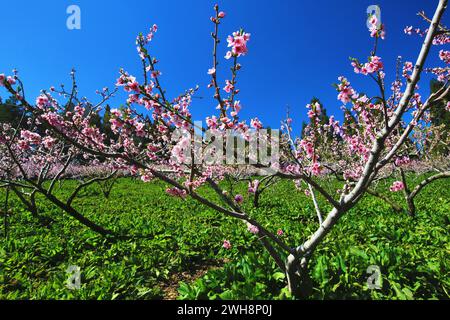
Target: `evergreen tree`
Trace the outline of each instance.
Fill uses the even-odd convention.
[[[448,94],[441,103],[435,104],[431,106],[430,111],[430,119],[433,126],[443,126],[443,130],[439,130],[440,136],[436,138],[440,141],[445,142],[443,143],[437,144],[432,153],[447,155],[450,153],[450,147],[445,143],[449,140],[450,124],[450,112],[446,110],[446,106],[450,99],[450,94]],[[444,86],[444,83],[438,81],[434,79],[430,81],[430,93],[436,92]]]
[[[0,100],[0,123],[7,123],[12,125],[13,127],[17,127],[25,111],[23,107],[21,107],[17,98],[11,95],[3,104]],[[22,121],[22,127],[26,126],[26,117],[24,117]]]
[[[437,126],[440,125],[444,125],[447,132],[450,128],[450,112],[446,111],[445,107],[450,100],[450,93],[445,98],[443,102],[433,105],[430,110],[431,120],[432,124]],[[434,79],[430,83],[430,93],[434,93],[443,87],[444,84]]]

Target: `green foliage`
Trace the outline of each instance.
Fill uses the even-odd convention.
[[[0,237],[0,299],[156,299],[164,297],[164,286],[171,285],[178,289],[180,299],[291,299],[285,287],[284,276],[261,246],[257,238],[248,232],[242,222],[224,216],[193,201],[173,198],[163,193],[167,185],[157,182],[145,184],[135,179],[118,179],[108,199],[103,198],[100,186],[94,184],[81,193],[73,205],[93,221],[118,232],[142,237],[126,240],[107,240],[87,229],[43,199],[38,197],[40,214],[51,217],[55,221],[50,228],[42,228],[14,197],[10,202],[12,213],[9,219],[8,238]],[[450,190],[448,180],[441,180],[424,189],[417,199],[418,216],[415,220],[404,214],[398,214],[377,198],[366,196],[356,207],[346,214],[315,252],[309,265],[314,287],[312,299],[426,299],[449,298],[449,232]],[[285,233],[283,239],[292,246],[300,244],[318,227],[312,202],[301,192],[294,191],[292,182],[282,182],[261,196],[259,209],[253,209],[249,198],[245,209],[271,231],[282,229]],[[370,290],[367,286],[367,268],[371,265],[379,265],[383,281],[381,290]],[[72,265],[81,267],[81,289],[72,291],[66,287],[67,268]],[[197,266],[211,266],[206,274],[194,275]],[[224,238],[231,241],[233,249],[225,250],[222,246]],[[62,186],[59,196],[67,196],[69,188]],[[200,190],[206,197],[215,198],[209,190]],[[237,192],[245,194],[246,184],[237,187]],[[191,277],[176,277],[177,281],[173,282],[173,276],[188,273]],[[319,201],[323,209],[330,209],[319,196]],[[389,195],[399,200],[402,194]],[[0,203],[5,198],[0,190]],[[388,189],[379,185],[380,191]]]
[[[439,135],[437,138],[441,141],[445,142],[450,140],[449,134],[450,130],[450,112],[446,111],[446,106],[450,99],[450,94],[447,94],[441,102],[436,104],[432,105],[430,109],[430,119],[433,126],[440,127],[441,131],[434,133]],[[448,155],[450,151],[447,143],[443,143],[438,145],[437,145],[433,151],[433,153],[437,154]],[[444,86],[444,83],[433,79],[430,83],[430,93],[435,93]]]
[[[445,128],[447,131],[450,130],[450,116],[449,112],[445,110],[446,105],[449,100],[450,102],[450,94],[448,94],[441,103],[435,104],[431,108],[431,120],[433,124],[437,126],[440,125],[445,125]],[[434,79],[430,81],[430,93],[435,93],[444,86],[444,83]]]
[[[226,300],[273,299],[286,298],[288,294],[285,289],[285,276],[283,272],[276,271],[276,267],[270,256],[265,252],[258,254],[250,252],[231,263],[226,263],[223,268],[210,271],[203,277],[190,284],[182,282],[179,288],[179,299],[186,299],[191,300],[206,299],[215,300],[217,299]]]
[[[13,126],[17,126],[19,123],[24,112],[23,108],[19,106],[19,103],[17,98],[13,96],[9,98],[4,102],[3,104],[0,96],[0,124],[5,123],[11,124]],[[23,121],[24,124],[27,121]]]

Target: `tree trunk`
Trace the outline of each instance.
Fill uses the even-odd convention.
[[[415,217],[416,213],[416,209],[414,201],[414,199],[410,197],[409,197],[405,200],[407,200],[408,212],[409,216],[414,217]]]
[[[312,291],[312,282],[308,270],[308,259],[304,257],[297,257],[292,254],[288,256],[286,263],[286,273],[288,284],[288,288],[290,292],[295,298],[300,299],[306,299],[311,295]]]
[[[260,192],[257,190],[254,195],[253,203],[255,208],[258,208],[259,206],[259,204]]]

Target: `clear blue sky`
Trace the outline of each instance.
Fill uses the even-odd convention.
[[[95,90],[106,86],[113,87],[120,67],[140,77],[141,69],[134,42],[139,31],[146,32],[154,22],[160,27],[151,52],[160,59],[161,80],[171,98],[198,84],[202,88],[199,94],[204,100],[194,100],[192,111],[198,120],[215,112],[212,91],[205,89],[210,79],[206,72],[211,66],[211,36],[212,24],[209,20],[215,0],[129,0],[125,1],[59,0],[37,1],[0,1],[1,36],[0,71],[9,74],[13,68],[17,68],[26,85],[28,98],[36,96],[40,89],[63,83],[69,84],[69,73],[72,67],[76,68],[80,93],[85,96],[96,99]],[[416,13],[423,9],[431,16],[438,1],[386,0],[342,0],[338,1],[324,0],[305,1],[295,0],[224,0],[219,2],[227,16],[222,25],[220,54],[222,58],[226,51],[225,36],[241,27],[252,34],[248,55],[241,60],[243,68],[239,76],[240,99],[244,107],[241,115],[245,118],[258,115],[264,124],[277,128],[285,113],[286,105],[290,105],[297,124],[305,117],[305,106],[313,96],[320,98],[330,114],[339,113],[340,104],[336,98],[336,90],[330,85],[336,82],[339,75],[347,76],[357,90],[370,93],[373,86],[368,78],[353,74],[348,57],[366,58],[373,45],[366,26],[366,8],[372,4],[380,4],[383,20],[387,29],[387,39],[381,43],[379,54],[383,57],[390,81],[393,75],[396,55],[400,55],[414,62],[421,45],[420,39],[404,35],[403,30],[406,25],[424,26]],[[73,3],[81,7],[82,30],[67,30],[66,25],[66,8]],[[219,69],[222,84],[228,73],[228,66],[222,59]],[[438,47],[427,62],[436,64]],[[443,21],[450,25],[450,17],[448,12]],[[424,90],[428,92],[428,83],[422,82]],[[124,100],[115,99],[116,105]]]

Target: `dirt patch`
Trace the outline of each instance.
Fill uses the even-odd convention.
[[[160,287],[164,293],[164,300],[176,300],[178,296],[178,288],[180,282],[185,282],[190,283],[203,276],[210,270],[219,269],[223,264],[227,262],[225,259],[221,261],[209,261],[202,264],[195,264],[191,266],[188,270],[177,273],[172,274],[167,282],[166,282]]]

